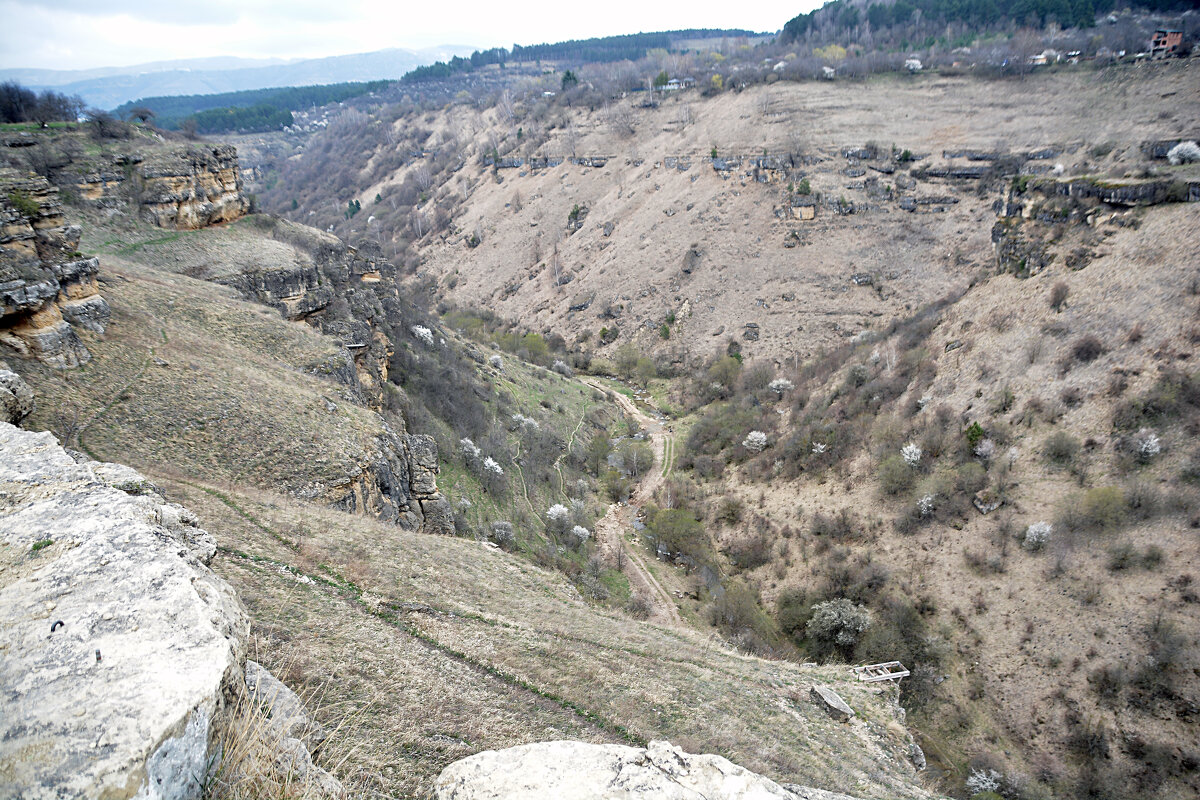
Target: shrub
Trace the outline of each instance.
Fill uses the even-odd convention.
[[[1058,431],[1048,436],[1043,445],[1042,451],[1045,458],[1050,462],[1058,466],[1068,465],[1075,457],[1079,449],[1078,441],[1064,431]]]
[[[923,454],[921,448],[915,443],[909,442],[901,448],[901,455],[908,466],[915,467],[919,465]]]
[[[1124,524],[1126,518],[1127,504],[1123,493],[1119,488],[1110,486],[1094,488],[1069,500],[1063,510],[1062,520],[1065,526],[1073,530],[1098,531],[1112,531]]]
[[[1050,306],[1054,311],[1059,312],[1065,302],[1069,292],[1069,287],[1065,282],[1059,281],[1052,286],[1050,294]]]
[[[822,657],[837,654],[848,656],[863,633],[871,624],[870,612],[864,607],[856,604],[845,598],[840,598],[816,604],[813,608],[813,613],[806,626],[806,634],[816,647]]]
[[[716,519],[728,525],[732,525],[736,524],[740,521],[742,514],[742,502],[738,499],[731,496],[727,496],[722,500],[720,505],[716,514]]]
[[[1079,338],[1073,344],[1071,350],[1071,356],[1077,361],[1084,363],[1088,363],[1096,359],[1105,352],[1103,343],[1099,338],[1094,335],[1089,334]]]
[[[978,422],[973,422],[966,429],[964,434],[970,447],[973,449],[985,438],[985,432]]]
[[[573,369],[561,359],[557,359],[553,362],[552,369],[553,371],[567,377],[573,377]]]
[[[887,495],[896,495],[907,490],[912,486],[915,475],[914,471],[900,455],[893,455],[883,460],[879,466],[878,478],[881,490]]]
[[[40,212],[40,206],[30,195],[22,190],[18,189],[9,193],[8,198],[9,202],[24,216],[29,218],[36,217]]]

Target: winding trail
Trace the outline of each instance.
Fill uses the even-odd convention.
[[[659,469],[648,469],[632,492],[629,504],[612,503],[594,527],[598,549],[609,564],[618,565],[629,580],[634,593],[644,596],[650,603],[649,621],[662,625],[686,627],[673,598],[657,579],[648,567],[642,547],[625,547],[625,533],[633,530],[634,509],[650,501],[669,473],[674,450],[673,434],[660,422],[642,411],[633,400],[618,392],[612,390],[593,378],[581,378],[582,382],[591,388],[613,396],[626,413],[635,419],[649,437]]]

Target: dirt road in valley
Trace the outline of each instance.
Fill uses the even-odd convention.
[[[653,449],[655,460],[653,467],[645,472],[632,491],[629,504],[611,503],[604,516],[594,525],[597,547],[607,562],[614,565],[620,562],[623,573],[629,580],[633,593],[643,595],[649,602],[650,610],[649,621],[664,625],[685,626],[672,596],[655,577],[646,564],[646,555],[640,546],[626,547],[625,534],[632,530],[636,509],[650,501],[670,470],[669,458],[673,457],[673,437],[663,424],[641,410],[633,400],[622,394],[611,390],[595,379],[586,378],[582,381],[590,387],[599,391],[612,394],[627,414],[635,419],[648,437]]]

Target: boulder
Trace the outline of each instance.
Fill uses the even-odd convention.
[[[263,738],[275,752],[276,766],[283,775],[287,775],[305,787],[304,798],[339,798],[345,795],[344,787],[335,777],[313,763],[311,754],[328,738],[324,728],[310,715],[299,697],[261,665],[248,659],[245,666],[246,685],[255,706],[264,710]]]
[[[0,422],[16,425],[32,413],[35,407],[34,394],[25,381],[17,374],[7,369],[7,365],[0,361]]]
[[[232,588],[206,566],[216,549],[212,537],[195,526],[196,519],[149,491],[134,495],[110,485],[110,480],[142,492],[149,483],[103,465],[77,462],[47,433],[32,433],[0,422],[0,554],[6,569],[0,573],[0,687],[0,772],[7,796],[27,798],[95,797],[198,798],[210,763],[214,724],[229,697],[239,694],[248,619]]]
[[[566,741],[552,741],[478,753],[447,766],[438,777],[434,789],[435,800],[620,800],[639,798],[659,800],[773,800],[796,800],[801,796],[762,776],[745,769],[717,755],[691,755],[664,741],[653,741],[645,748]]]
[[[810,698],[818,705],[822,707],[834,718],[840,722],[848,722],[856,714],[835,691],[824,686],[814,685],[810,690]]]

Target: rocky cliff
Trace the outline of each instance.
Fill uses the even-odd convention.
[[[249,210],[249,202],[243,194],[236,148],[229,144],[203,147],[190,147],[180,150],[150,155],[136,165],[133,171],[133,183],[141,216],[159,227],[181,229],[195,229],[237,219]]]
[[[109,307],[97,289],[98,259],[83,257],[77,250],[81,233],[79,226],[66,224],[56,188],[38,176],[3,169],[0,173],[0,342],[24,356],[31,356],[59,369],[76,366],[90,360],[90,355],[74,329],[79,326],[103,334],[109,317]]]
[[[218,717],[241,683],[248,619],[233,590],[207,567],[217,547],[189,510],[164,501],[140,474],[116,464],[76,463],[48,433],[31,433],[0,422],[0,615],[0,626],[5,632],[0,665],[0,773],[7,788],[23,798],[77,797],[196,797],[209,765],[209,746]]]

